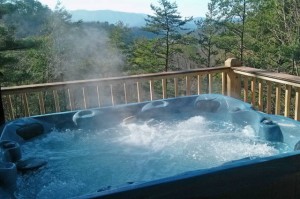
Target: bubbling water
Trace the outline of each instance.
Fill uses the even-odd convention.
[[[48,164],[37,171],[22,175],[18,180],[18,190],[16,194],[18,198],[66,198],[86,194],[112,186],[113,187],[119,186],[128,182],[144,182],[174,175],[193,170],[202,169],[218,166],[226,162],[247,157],[262,157],[275,155],[290,150],[286,147],[277,148],[268,143],[257,140],[254,131],[250,126],[238,127],[230,123],[217,121],[209,121],[203,117],[197,116],[178,122],[165,122],[149,121],[141,123],[121,124],[115,127],[99,131],[70,130],[63,132],[54,131],[38,140],[29,142],[22,146],[24,157],[42,157],[48,160]]]

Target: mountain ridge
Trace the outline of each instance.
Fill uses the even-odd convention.
[[[121,21],[126,25],[130,27],[140,27],[145,26],[146,22],[145,23],[145,18],[147,18],[148,14],[138,13],[124,12],[120,11],[108,10],[71,10],[73,11],[68,11],[71,13],[72,17],[72,21],[77,21],[81,20],[85,22],[107,22],[111,24],[115,24]],[[193,22],[189,22],[188,27],[191,28],[195,28],[196,26]],[[197,17],[193,19],[195,20],[199,20],[203,17]]]
[[[131,13],[118,11],[108,10],[92,10],[94,11],[88,10],[72,10],[74,11],[70,11],[72,18],[73,21],[77,21],[81,20],[85,22],[93,22],[97,21],[102,22],[107,22],[111,24],[116,24],[116,23],[121,21],[125,24],[131,27],[138,27],[143,26],[145,23],[144,17],[145,19],[148,15],[141,13]]]

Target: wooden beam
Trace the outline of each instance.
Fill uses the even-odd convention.
[[[174,94],[176,98],[178,95],[178,78],[174,78]]]
[[[222,93],[223,95],[227,95],[227,77],[226,79],[227,75],[226,72],[222,72]]]
[[[300,88],[298,87],[294,89],[296,90],[295,98],[295,114],[294,119],[300,121]]]
[[[138,100],[137,98],[138,102],[141,102],[141,94],[140,83],[138,82],[136,82],[137,90],[137,96]],[[126,103],[127,103],[127,102],[126,101]]]
[[[272,113],[271,106],[272,102],[271,101],[271,97],[272,91],[271,82],[267,81],[267,106],[266,110],[268,114],[271,114]]]
[[[162,94],[163,94],[162,98],[165,99],[167,98],[167,81],[164,77],[162,80]]]
[[[243,80],[244,84],[244,102],[248,102],[248,77],[244,76],[243,78],[244,82]]]
[[[209,81],[209,92],[210,94],[214,91],[212,91],[213,85],[213,78],[212,74],[210,74],[208,75]]]
[[[5,121],[5,116],[3,104],[3,100],[2,96],[1,85],[0,88],[0,125],[3,125],[4,124],[6,120]]]
[[[252,78],[251,83],[251,103],[254,108],[256,105],[256,78]]]
[[[53,90],[53,95],[55,106],[55,110],[56,112],[60,112],[59,98],[58,95],[57,90]]]
[[[281,85],[277,84],[276,87],[276,94],[275,109],[275,113],[276,115],[280,115],[281,109]]]
[[[40,114],[45,114],[45,108],[44,97],[42,92],[40,92],[38,93],[39,101]]]
[[[258,96],[259,94],[258,99],[258,107],[259,111],[263,111],[263,89],[262,80],[259,80],[258,83]]]
[[[191,81],[190,76],[186,76],[186,94],[187,96],[191,95]]]
[[[291,87],[290,85],[286,85],[285,94],[285,110],[284,115],[285,117],[289,117],[290,115],[290,107],[291,91]]]
[[[241,64],[239,60],[234,58],[230,58],[225,61],[225,67],[227,67],[231,69],[227,73],[227,95],[235,98],[240,99],[241,93],[241,80],[240,75],[236,73],[232,70],[233,67],[237,67],[241,66]]]
[[[151,101],[154,100],[154,81],[152,80],[150,80],[149,84],[150,82],[150,99]]]

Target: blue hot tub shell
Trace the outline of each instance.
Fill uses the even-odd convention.
[[[33,139],[37,139],[41,135],[49,132],[53,129],[102,129],[124,122],[141,122],[149,120],[180,120],[199,115],[209,118],[216,118],[220,120],[228,121],[242,126],[251,125],[260,139],[273,143],[286,143],[292,150],[290,152],[264,158],[250,157],[229,162],[217,167],[192,171],[162,179],[140,183],[132,183],[119,187],[110,187],[88,195],[78,196],[78,198],[300,198],[300,182],[298,178],[300,174],[300,161],[299,145],[300,136],[298,130],[300,126],[299,122],[284,117],[265,114],[254,110],[251,105],[226,96],[213,94],[200,95],[176,98],[171,99],[101,108],[45,115],[27,118],[23,118],[7,123],[3,128],[0,139],[1,154],[0,169],[0,198],[11,196],[16,188],[15,180],[20,171],[15,167],[22,159],[18,149],[25,142],[29,142]]]

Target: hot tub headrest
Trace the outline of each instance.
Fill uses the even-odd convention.
[[[242,110],[237,107],[237,108],[230,111],[231,121],[232,122],[235,124],[237,124],[243,126],[250,125],[255,129],[259,126],[260,120],[261,122],[262,117],[259,113],[255,111],[250,109]]]
[[[194,102],[194,106],[195,110],[199,112],[214,113],[221,111],[226,111],[226,113],[228,109],[226,104],[225,101],[224,96],[219,95],[215,94],[204,94],[197,97]]]
[[[220,102],[213,99],[208,99],[210,100],[197,100],[195,103],[195,108],[200,111],[203,112],[213,112],[211,113],[217,112],[221,105]]]
[[[163,100],[158,100],[160,101],[155,101],[148,103],[144,106],[142,107],[141,112],[144,112],[156,110],[161,110],[166,108],[166,106],[167,108],[169,104],[168,102]]]
[[[23,118],[16,120],[9,123],[5,126],[1,135],[0,140],[12,140],[21,143],[29,139],[31,139],[40,135],[44,134],[44,133],[49,131],[52,127],[52,125],[42,122],[33,118]]]
[[[103,125],[104,122],[107,123],[111,122],[109,118],[109,114],[105,114],[104,112],[94,109],[90,109],[86,110],[81,110],[77,112],[73,115],[72,119],[75,125],[81,128],[96,128],[101,124]],[[107,118],[102,123],[102,118],[104,117]]]
[[[220,113],[218,112],[224,113],[235,112],[247,110],[252,110],[251,105],[245,104],[243,101],[239,100],[226,96],[218,94],[203,94],[201,95],[200,95],[195,99],[194,104],[195,110],[196,108],[198,112],[215,113]]]
[[[21,127],[20,126],[17,130],[16,128],[16,133],[25,140],[28,140],[35,137],[40,135],[44,133],[44,128],[42,124],[38,123],[31,123]]]
[[[89,120],[94,119],[94,118],[96,115],[97,114],[96,111],[91,109],[92,110],[81,110],[75,113],[72,118],[73,122],[77,125],[84,120]]]
[[[169,106],[169,102],[162,100],[158,100],[160,101],[156,101],[150,102],[143,106],[140,112],[137,113],[136,118],[144,120],[151,119],[159,119],[157,120],[163,119],[174,112],[174,110]]]

